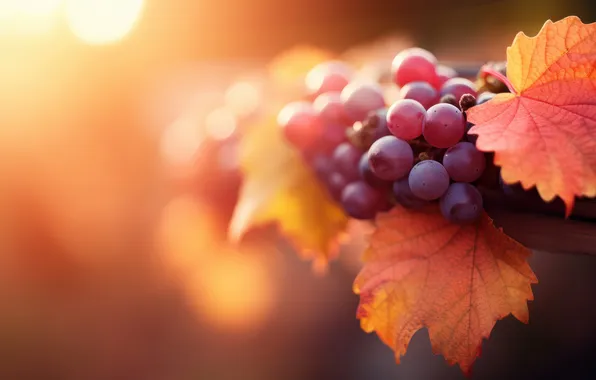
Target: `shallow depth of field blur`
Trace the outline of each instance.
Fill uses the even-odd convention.
[[[351,291],[363,242],[357,240],[343,250],[341,258],[330,265],[326,276],[317,276],[270,227],[253,231],[240,248],[225,243],[226,230],[240,183],[235,146],[244,126],[267,106],[267,98],[296,91],[293,80],[309,61],[326,54],[344,54],[370,71],[376,62],[387,62],[402,48],[418,45],[433,51],[440,60],[470,65],[505,58],[505,49],[520,29],[533,36],[545,20],[576,14],[586,23],[596,21],[594,0],[355,1],[351,2],[246,0],[0,0],[0,331],[0,379],[56,379],[273,380],[464,379],[459,369],[432,355],[426,331],[417,333],[400,367],[395,364],[391,350],[374,335],[363,333],[355,316],[358,299]],[[534,287],[535,301],[530,304],[531,321],[529,327],[509,318],[498,323],[473,370],[477,379],[534,378],[586,379],[596,377],[596,304],[596,259],[537,253],[531,263],[542,283]]]

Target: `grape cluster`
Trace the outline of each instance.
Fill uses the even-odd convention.
[[[391,68],[392,86],[399,86],[399,99],[387,108],[383,86],[376,82],[357,78],[355,71],[345,63],[337,61],[323,63],[313,68],[307,77],[308,100],[290,103],[280,111],[278,121],[288,141],[298,148],[333,198],[340,203],[349,216],[359,219],[373,219],[378,212],[389,210],[396,204],[412,209],[422,208],[431,202],[438,202],[443,215],[449,222],[464,224],[476,221],[483,211],[483,199],[476,185],[487,165],[485,154],[476,149],[474,137],[466,135],[470,125],[466,120],[465,111],[472,106],[489,101],[495,94],[488,92],[478,94],[475,84],[468,79],[458,77],[454,69],[439,64],[433,54],[421,48],[409,48],[395,55]]]

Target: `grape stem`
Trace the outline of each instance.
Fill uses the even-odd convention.
[[[490,75],[496,78],[506,85],[506,86],[512,94],[517,94],[517,92],[514,88],[512,84],[507,77],[499,72],[489,65],[483,65],[480,70],[481,74],[484,79],[488,75]]]

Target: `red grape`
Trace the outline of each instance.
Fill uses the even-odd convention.
[[[474,83],[467,79],[457,77],[459,78],[452,78],[446,81],[441,88],[440,95],[442,97],[446,95],[453,95],[458,103],[462,95],[466,94],[470,94],[475,97],[477,96],[476,87]]]
[[[316,96],[328,92],[340,92],[348,84],[352,77],[354,72],[352,68],[347,63],[340,61],[329,61],[318,64],[310,70],[305,79],[308,92],[314,96]]]
[[[425,82],[412,82],[407,84],[400,89],[399,95],[400,99],[410,99],[414,100],[418,102],[426,109],[438,103],[440,99],[439,94],[429,83]]]
[[[320,119],[323,124],[333,123],[334,124],[350,124],[344,109],[344,106],[341,100],[340,92],[328,92],[318,96],[313,102],[313,106]]]
[[[392,63],[392,73],[396,84],[401,87],[411,82],[422,81],[433,83],[437,82],[436,68],[437,60],[433,54],[426,50],[419,48],[410,48],[402,51],[396,55]]]
[[[387,126],[390,132],[395,136],[404,140],[410,140],[419,137],[422,133],[423,125],[426,113],[425,108],[417,101],[409,99],[402,99],[404,100],[399,100],[392,105],[387,112]]]
[[[457,76],[457,72],[452,68],[448,66],[438,64],[436,69],[437,79],[437,81],[435,85],[436,88],[440,89],[446,81]]]
[[[383,90],[379,84],[372,82],[366,82],[356,81],[348,84],[341,93],[341,99],[344,105],[344,109],[351,122],[362,121],[368,116],[371,111],[375,111],[385,107],[385,102],[383,94]]]
[[[465,131],[465,121],[463,113],[456,107],[450,104],[444,103],[440,103],[432,107],[427,111],[423,126],[423,135],[427,142],[433,146],[439,148],[448,148],[454,145],[462,139]]]
[[[358,180],[360,176],[358,165],[363,152],[358,148],[347,142],[338,145],[333,154],[333,163],[336,170],[345,177],[346,180],[350,182]]]
[[[320,137],[322,130],[320,122],[314,109],[311,103],[302,101],[296,101],[288,104],[280,110],[277,119],[278,124],[283,130],[285,136],[288,141],[300,149],[305,150],[315,144]]]

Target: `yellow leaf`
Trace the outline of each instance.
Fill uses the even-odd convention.
[[[270,116],[267,120],[249,129],[243,139],[241,150],[241,162],[244,178],[237,205],[230,226],[229,235],[232,240],[238,241],[250,228],[275,223],[283,234],[291,240],[304,258],[314,260],[315,265],[320,266],[336,255],[338,239],[344,230],[348,219],[340,208],[335,204],[299,155],[284,139],[274,117]]]

